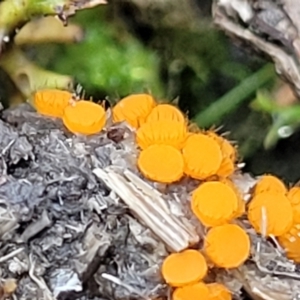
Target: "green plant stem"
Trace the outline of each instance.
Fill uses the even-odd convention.
[[[106,4],[105,0],[81,0],[83,1],[77,0],[6,0],[1,2],[0,3],[0,46],[3,44],[6,36],[8,37],[15,29],[21,27],[32,18],[35,16],[50,15],[58,15],[62,20],[66,21],[69,16],[74,15],[77,10],[89,8],[97,6],[101,4]]]
[[[222,119],[226,115],[231,112],[235,109],[258,89],[273,79],[275,76],[274,66],[271,64],[267,64],[258,71],[249,77],[244,80],[237,86],[231,90],[226,94],[213,103],[207,108],[203,111],[199,113],[194,117],[193,121],[201,127],[208,127],[212,125],[217,125]]]
[[[47,88],[53,88],[69,90],[73,85],[73,80],[71,76],[57,74],[53,72],[45,70],[35,64],[29,60],[25,56],[20,49],[15,46],[12,47],[3,54],[0,60],[0,66],[10,77],[15,84],[18,89],[23,95],[25,98],[29,98],[34,91],[38,89]]]

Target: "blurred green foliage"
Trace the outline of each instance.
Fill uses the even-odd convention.
[[[254,154],[263,141],[264,137],[259,135],[254,138],[248,134],[250,128],[242,127],[250,122],[253,130],[257,130],[256,126],[259,122],[252,122],[253,115],[259,118],[259,114],[247,108],[254,96],[256,88],[260,87],[260,80],[264,85],[273,73],[268,67],[266,72],[258,72],[264,66],[265,62],[238,49],[219,31],[212,27],[210,18],[199,18],[194,26],[166,26],[158,19],[150,34],[146,31],[139,35],[135,34],[137,28],[132,28],[131,22],[116,15],[111,6],[103,6],[95,9],[79,12],[71,21],[82,26],[85,32],[85,37],[82,42],[69,45],[40,45],[28,48],[28,54],[44,67],[57,72],[74,76],[83,87],[87,95],[97,99],[103,99],[108,95],[110,100],[116,100],[130,93],[148,91],[158,98],[170,100],[178,98],[180,107],[183,111],[188,112],[190,119],[195,117],[199,124],[207,126],[225,124],[224,130],[231,131],[231,137],[241,143],[241,154],[248,157]],[[211,111],[205,112],[213,104],[217,104],[217,114],[211,115]],[[205,114],[205,120],[200,117]],[[261,77],[260,73],[267,74]],[[251,86],[249,90],[247,81]],[[242,114],[237,113],[242,110]]]
[[[265,149],[269,149],[275,147],[279,140],[285,138],[289,137],[300,128],[300,104],[289,105],[284,107],[279,105],[273,100],[271,94],[266,90],[258,90],[256,98],[251,104],[252,108],[263,113],[269,114],[272,118],[272,123],[264,139],[264,145]]]
[[[83,86],[87,97],[92,96],[95,100],[102,99],[108,96],[110,100],[115,101],[131,93],[148,91],[158,98],[172,100],[177,98],[180,108],[206,127],[223,125],[221,131],[230,131],[229,139],[237,141],[241,156],[245,159],[249,170],[257,174],[271,171],[285,176],[292,181],[297,177],[297,168],[290,172],[285,168],[284,162],[287,158],[276,155],[276,151],[281,151],[281,145],[288,145],[279,140],[278,129],[287,125],[293,130],[298,129],[298,106],[283,110],[277,107],[267,93],[259,91],[256,96],[256,89],[271,90],[276,76],[268,66],[265,67],[266,62],[249,52],[239,49],[221,32],[213,28],[210,15],[199,16],[192,25],[164,24],[163,17],[153,13],[154,21],[147,20],[150,14],[144,11],[139,17],[133,9],[125,17],[115,12],[114,7],[120,5],[116,0],[114,4],[80,12],[69,21],[79,24],[85,30],[85,39],[79,43],[63,45],[52,44],[31,46],[25,49],[28,56],[42,66],[53,71],[74,76],[79,84]],[[269,152],[265,152],[264,144],[266,148],[275,147]],[[297,155],[298,151],[293,154],[292,160]],[[146,15],[146,21],[141,18]],[[253,99],[257,100],[250,105]],[[279,147],[275,146],[279,141]]]
[[[117,26],[113,26],[111,21],[107,20],[107,7],[100,7],[91,10],[81,11],[71,21],[81,25],[85,32],[85,37],[82,42],[69,45],[52,45],[36,46],[35,58],[43,65],[49,69],[60,73],[72,75],[81,84],[88,95],[93,95],[96,97],[112,96],[117,98],[135,92],[142,92],[146,90],[158,96],[163,95],[163,87],[159,78],[159,57],[153,52],[145,47],[125,30]]]
[[[214,124],[218,125],[223,120],[225,116],[239,107],[242,102],[254,93],[255,93],[257,89],[269,82],[275,78],[275,73],[274,68],[272,64],[268,64],[258,71],[246,79],[237,86],[222,97],[213,103],[197,115],[194,119],[196,123],[203,127],[206,127]]]
[[[168,88],[166,97],[170,99],[179,97],[179,105],[185,111],[189,111],[190,117],[193,117],[212,103],[228,91],[233,88],[262,66],[262,62],[255,58],[251,60],[241,53],[229,43],[227,38],[220,32],[211,26],[211,19],[201,20],[194,31],[189,28],[158,28],[154,38],[150,44],[155,51],[159,51],[160,57],[162,57],[161,66],[166,74],[165,83]],[[241,57],[237,59],[240,54]]]
[[[125,23],[116,17],[109,6],[103,6],[94,9],[79,12],[71,21],[82,26],[85,32],[85,37],[82,42],[69,45],[41,45],[30,47],[28,52],[34,60],[46,68],[59,73],[73,75],[84,88],[89,96],[100,97],[110,96],[117,99],[131,93],[137,92],[148,91],[157,97],[171,100],[179,96],[179,106],[192,117],[198,113],[249,76],[261,66],[262,62],[255,59],[250,59],[240,53],[231,45],[222,33],[212,28],[210,19],[202,20],[193,31],[189,28],[165,27],[158,27],[146,46],[130,32]],[[240,55],[240,59],[235,59]]]

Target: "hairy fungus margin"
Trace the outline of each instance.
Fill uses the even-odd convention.
[[[169,145],[181,150],[187,137],[187,128],[185,124],[176,121],[164,120],[160,121],[154,121],[145,123],[137,130],[136,137],[137,144],[142,148],[140,149],[145,149],[151,145],[160,144]]]
[[[146,122],[158,121],[165,120],[175,121],[183,123],[187,123],[187,119],[186,121],[184,114],[175,106],[170,104],[159,104],[155,107],[154,107],[148,116]]]
[[[113,118],[115,122],[127,121],[132,127],[137,128],[141,126],[141,125],[145,123],[147,117],[156,105],[155,99],[151,95],[145,94],[132,94],[122,99],[114,106],[113,111]]]
[[[266,192],[255,195],[251,201],[248,208],[248,218],[251,224],[256,231],[261,234],[267,236],[273,235],[274,236],[279,236],[284,234],[289,231],[293,223],[293,212],[292,207],[288,199],[284,194],[276,192]]]
[[[38,113],[49,116],[62,118],[64,113],[65,108],[69,105],[73,97],[73,94],[67,91],[65,91],[54,89],[42,89],[44,90],[39,90],[34,94],[33,99],[33,104]]]
[[[196,283],[203,279],[206,274],[208,269],[206,261],[203,255],[199,251],[191,249],[183,251],[179,253],[174,253],[168,256],[164,261],[162,267],[162,274],[166,282],[170,285],[174,287],[179,287]]]
[[[200,133],[196,134],[192,134],[188,137],[182,150],[185,163],[185,173],[193,178],[202,180],[207,178],[216,174],[219,169],[221,165],[222,159],[222,153],[220,148],[217,142],[213,139],[203,134]]]
[[[102,130],[105,125],[106,121],[106,116],[104,108],[100,105],[90,101],[80,100],[81,101],[76,101],[71,105],[67,106],[64,111],[63,120],[64,124],[67,128],[67,129],[73,133],[84,134],[89,135],[98,133]]]
[[[171,183],[180,180],[184,173],[184,163],[183,158],[181,152],[177,149],[171,146],[167,145],[153,145],[143,150],[142,150],[139,156],[137,163],[139,169],[144,176],[149,179],[155,181],[165,183]]]
[[[204,249],[205,253],[214,264],[219,267],[229,269],[238,267],[244,263],[248,258],[250,254],[250,239],[246,231],[237,225],[233,224],[226,224],[209,229],[207,236],[206,234]]]
[[[204,300],[208,300],[210,299],[209,290],[206,284],[202,283],[203,282],[198,282],[198,283],[181,287],[177,288],[174,292],[172,296],[172,300],[189,300],[193,299],[194,300],[199,299]]]
[[[231,221],[234,217],[239,207],[239,203],[238,196],[232,188],[224,183],[219,181],[213,181],[209,182],[206,182],[202,184],[193,192],[191,204],[192,210],[193,212],[204,225],[208,227],[221,225]]]

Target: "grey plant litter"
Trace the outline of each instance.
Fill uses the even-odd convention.
[[[38,115],[27,103],[14,108],[1,111],[0,124],[0,300],[6,299],[8,291],[12,298],[18,300],[65,300],[69,299],[120,300],[139,300],[170,299],[170,291],[160,275],[161,264],[170,251],[179,251],[204,239],[205,230],[192,215],[188,204],[190,192],[199,184],[194,180],[184,179],[178,183],[166,186],[150,182],[140,175],[135,164],[138,153],[133,131],[124,123],[110,125],[101,133],[90,137],[71,135],[59,120]],[[300,289],[300,268],[286,258],[277,245],[257,236],[246,221],[241,218],[240,223],[249,233],[253,242],[252,257],[240,268],[233,270],[212,270],[209,276],[214,280],[222,282],[233,292],[235,299],[243,299],[240,291],[244,288],[255,299],[296,300]],[[249,190],[257,181],[247,174],[239,172],[232,179],[243,194],[246,202],[249,197]],[[15,288],[6,289],[8,281],[16,284]]]

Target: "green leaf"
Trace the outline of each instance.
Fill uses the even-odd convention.
[[[256,98],[250,105],[251,108],[258,111],[266,112],[271,114],[272,113],[280,111],[281,107],[279,107],[271,97],[269,93],[265,90],[258,90],[256,94]]]
[[[159,97],[163,94],[163,90],[159,76],[159,60],[157,55],[143,46],[140,42],[125,31],[122,30],[112,22],[106,20],[103,8],[89,11],[84,11],[80,12],[75,20],[83,26],[86,35],[84,41],[78,44],[64,45],[56,48],[56,55],[54,60],[50,66],[57,72],[73,75],[88,93],[101,93],[116,97],[117,95],[124,96],[131,93],[142,92],[146,90],[151,92],[155,96]]]

